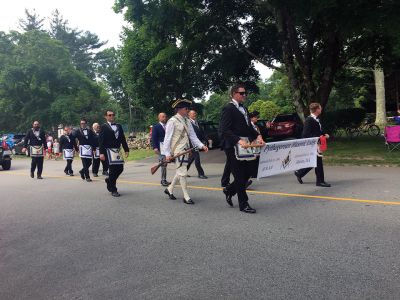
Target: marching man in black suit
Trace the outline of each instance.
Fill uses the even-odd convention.
[[[107,186],[107,190],[115,197],[119,197],[120,195],[117,190],[116,183],[117,179],[123,171],[124,167],[124,161],[120,152],[121,144],[124,150],[126,159],[129,155],[129,149],[123,130],[122,125],[115,123],[115,114],[112,110],[107,110],[105,114],[106,123],[104,123],[101,127],[99,138],[100,160],[107,161],[109,168],[109,177],[105,179]]]
[[[246,138],[251,142],[255,140],[262,145],[265,144],[261,136],[251,125],[249,114],[247,110],[243,105],[246,99],[246,90],[244,84],[235,84],[231,89],[231,94],[232,100],[223,108],[219,128],[219,133],[222,147],[226,154],[227,160],[234,178],[234,181],[223,189],[227,203],[233,207],[232,198],[237,192],[240,212],[249,213],[254,213],[257,211],[249,206],[246,190],[246,184],[250,177],[254,166],[254,161],[238,160],[234,148],[238,143],[241,147],[248,145]]]
[[[163,145],[165,136],[165,132],[167,120],[167,116],[164,112],[160,112],[162,113],[159,113],[158,118],[159,122],[157,124],[153,125],[152,131],[151,142],[154,152],[159,156],[159,160],[160,162],[166,159],[163,150]],[[163,186],[167,186],[171,183],[166,180],[167,173],[167,166],[162,164],[161,169],[161,185]]]
[[[43,179],[41,175],[42,174],[44,157],[44,153],[47,148],[45,133],[40,127],[39,121],[33,121],[33,127],[27,133],[24,139],[24,147],[21,152],[26,152],[29,145],[29,152],[32,160],[31,163],[31,167],[30,174],[31,178],[34,178],[34,173],[37,166],[37,179]]]
[[[108,166],[106,161],[101,161],[100,158],[99,142],[99,138],[101,127],[98,123],[93,123],[92,128],[94,133],[93,144],[93,156],[92,173],[94,177],[98,177],[98,173],[100,165],[100,161],[102,164],[102,169],[103,167],[102,174],[104,175],[108,175]]]
[[[319,117],[321,115],[322,109],[321,105],[318,103],[311,103],[309,106],[310,112],[310,116],[307,117],[305,121],[302,134],[302,138],[306,138],[319,137],[323,135],[327,138],[329,138],[329,135],[324,133],[320,122]],[[316,186],[325,187],[330,187],[331,185],[325,182],[322,158],[322,154],[319,153],[317,157],[317,167],[315,168],[316,180]],[[295,175],[299,183],[301,184],[303,183],[302,178],[313,168],[305,168],[295,171]]]
[[[197,112],[194,110],[190,110],[188,114],[188,116],[196,135],[201,142],[205,144],[206,139],[203,131],[200,127],[196,119],[197,119]],[[187,170],[189,170],[192,163],[195,162],[195,165],[198,172],[198,177],[201,179],[206,179],[208,178],[205,174],[203,169],[201,165],[200,156],[200,152],[198,151],[194,151],[196,152],[192,152],[192,154],[189,158],[189,160],[187,166]]]
[[[67,164],[64,170],[65,175],[74,176],[72,167],[72,163],[74,158],[74,151],[78,151],[75,139],[73,135],[72,136],[72,131],[71,127],[65,125],[64,129],[64,133],[65,134],[60,137],[60,149],[63,154],[63,159],[66,160]]]
[[[79,155],[81,158],[83,168],[79,172],[82,179],[88,182],[92,181],[89,174],[89,169],[92,163],[93,149],[94,138],[94,134],[91,129],[87,127],[87,123],[86,119],[82,118],[80,122],[80,129],[76,133],[76,137],[79,143]]]

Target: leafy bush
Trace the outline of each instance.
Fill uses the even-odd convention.
[[[273,101],[269,101],[257,100],[257,101],[251,104],[248,109],[250,111],[248,112],[257,111],[260,113],[260,119],[264,119],[271,120],[278,114],[281,113],[282,109],[274,102]]]
[[[366,111],[361,108],[352,108],[348,109],[343,109],[335,111],[329,112],[325,112],[322,116],[322,123],[325,129],[329,132],[336,128],[358,127],[366,117]]]

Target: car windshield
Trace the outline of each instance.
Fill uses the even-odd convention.
[[[295,119],[293,115],[279,115],[275,117],[274,122],[288,122],[292,121],[291,122],[295,121]]]

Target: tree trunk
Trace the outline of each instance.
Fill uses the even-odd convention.
[[[375,67],[374,72],[373,70],[375,83],[376,97],[376,116],[375,123],[378,125],[382,126],[386,125],[387,121],[386,112],[385,89],[384,80],[384,74],[383,69],[379,68],[380,67]]]

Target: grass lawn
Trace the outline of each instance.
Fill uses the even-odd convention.
[[[139,150],[131,150],[129,154],[127,161],[131,161],[140,160],[145,158],[150,157],[155,155],[153,150],[149,150],[141,149]]]
[[[328,149],[324,155],[324,163],[332,165],[368,165],[391,166],[400,166],[400,150],[395,150],[389,153],[384,142],[384,137],[378,137],[360,136],[352,139],[345,137],[339,138],[332,140],[328,140]]]

